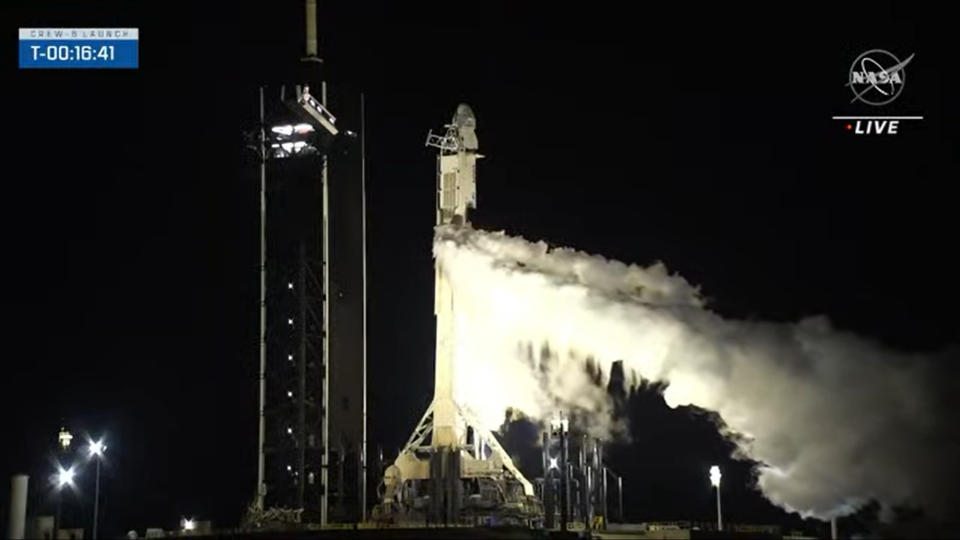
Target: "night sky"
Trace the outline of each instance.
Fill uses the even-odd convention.
[[[482,152],[473,225],[642,264],[660,261],[702,288],[715,310],[729,318],[786,321],[823,313],[839,326],[905,351],[937,351],[957,342],[956,275],[957,88],[945,16],[904,4],[845,9],[796,5],[756,10],[728,5],[665,11],[590,3],[522,8],[460,3],[411,8],[404,4],[349,6],[320,2],[320,46],[330,80],[364,89],[367,103],[370,417],[371,444],[396,452],[432,396],[434,153],[422,145],[428,129],[442,127],[462,100],[475,109]],[[243,170],[243,130],[254,126],[257,82],[275,80],[303,50],[302,2],[231,2],[227,11],[166,2],[141,9],[85,1],[72,6],[0,6],[7,52],[0,94],[5,114],[2,232],[4,300],[0,514],[6,522],[9,474],[24,471],[36,488],[51,468],[47,455],[63,422],[75,433],[105,434],[109,448],[102,493],[103,532],[175,526],[182,514],[233,526],[253,495],[256,480],[257,186]],[[728,461],[729,449],[704,416],[667,408],[649,388],[635,399],[633,425],[645,437],[616,451],[614,465],[626,474],[628,518],[713,520],[712,498],[702,471],[715,461],[726,468],[725,518],[746,523],[785,520],[748,487],[749,467]],[[18,71],[15,56],[17,27],[140,27],[140,70]],[[845,83],[851,60],[870,47],[915,56],[901,98],[881,110],[851,104]],[[839,114],[923,114],[894,137],[856,137],[829,117]],[[92,485],[89,469],[78,478],[86,517]]]

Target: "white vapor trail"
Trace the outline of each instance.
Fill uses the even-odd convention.
[[[646,268],[500,234],[446,226],[437,228],[433,253],[454,290],[457,340],[456,379],[458,399],[466,403],[493,429],[501,423],[508,407],[540,420],[564,407],[589,411],[593,435],[610,436],[612,403],[607,392],[592,381],[582,366],[591,357],[607,372],[616,359],[647,380],[669,383],[663,395],[671,407],[690,405],[717,412],[736,438],[740,453],[760,463],[758,485],[772,502],[805,515],[826,518],[846,513],[871,498],[888,505],[910,503],[939,509],[955,499],[957,487],[943,485],[958,482],[960,447],[944,412],[944,401],[958,395],[937,393],[946,381],[937,378],[932,357],[891,352],[878,343],[833,328],[824,317],[787,324],[726,320],[706,309],[698,289],[660,264]],[[539,354],[544,345],[552,352]]]

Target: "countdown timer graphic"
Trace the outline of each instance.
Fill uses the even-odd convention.
[[[19,28],[19,68],[24,69],[81,69],[85,68],[104,69],[138,69],[138,53],[139,33],[137,28]]]

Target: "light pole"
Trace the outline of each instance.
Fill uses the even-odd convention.
[[[96,469],[95,492],[92,538],[95,540],[98,538],[98,511],[101,461],[106,447],[102,439],[97,441],[90,440],[87,448],[90,456],[96,463]]]
[[[57,508],[54,526],[54,539],[58,536],[61,523],[63,488],[72,484],[74,473],[73,466],[65,470],[58,462],[57,467],[57,472],[53,479],[53,482],[57,492]],[[61,427],[58,437],[59,452],[65,457],[69,451],[73,436],[65,427]]]
[[[717,508],[717,521],[718,531],[723,531],[722,521],[720,490],[721,473],[718,466],[715,465],[710,468],[710,477],[711,485],[716,488]]]
[[[55,483],[58,495],[57,498],[57,509],[56,518],[54,526],[54,537],[56,538],[61,527],[62,503],[63,491],[66,486],[72,485],[75,473],[72,466],[66,469],[58,465],[58,471],[55,478]]]

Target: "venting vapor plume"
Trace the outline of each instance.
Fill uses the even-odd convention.
[[[934,358],[888,351],[881,344],[834,329],[824,317],[810,318],[791,325],[726,320],[706,309],[697,288],[659,264],[645,268],[565,249],[549,249],[546,244],[465,228],[437,227],[433,255],[454,287],[457,328],[456,392],[492,429],[501,423],[507,407],[541,420],[560,408],[576,408],[589,414],[594,435],[609,435],[612,425],[610,397],[585,374],[582,362],[591,357],[607,372],[616,359],[645,379],[669,383],[664,395],[670,407],[692,405],[719,413],[730,432],[737,434],[740,453],[761,463],[758,485],[770,500],[790,510],[824,518],[846,513],[870,498],[889,505],[908,503],[948,512],[957,500],[960,444],[949,418],[958,388],[953,379],[936,375]]]

